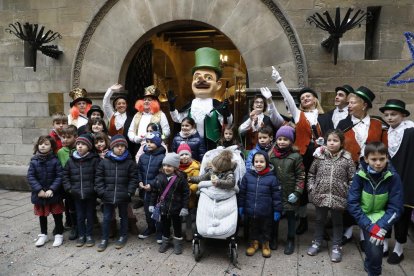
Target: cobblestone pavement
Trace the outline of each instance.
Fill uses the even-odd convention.
[[[344,247],[344,255],[342,263],[331,263],[329,256],[329,251],[326,242],[321,253],[315,257],[311,257],[306,254],[306,250],[310,243],[313,231],[311,223],[309,232],[302,236],[297,236],[296,250],[293,255],[287,256],[283,254],[284,240],[286,233],[286,221],[282,220],[279,242],[279,249],[272,252],[272,257],[268,259],[263,258],[259,252],[254,257],[248,257],[244,254],[246,247],[246,242],[240,237],[239,242],[239,268],[234,267],[229,261],[227,254],[227,244],[216,240],[207,240],[203,258],[198,262],[194,261],[190,242],[186,243],[183,255],[174,255],[171,250],[164,254],[158,253],[158,246],[155,242],[155,238],[151,237],[143,241],[131,236],[126,247],[120,250],[115,249],[113,243],[102,253],[96,252],[96,246],[91,248],[77,248],[73,242],[67,240],[68,231],[64,233],[65,241],[61,247],[53,249],[51,240],[43,248],[35,248],[34,243],[40,228],[37,217],[33,215],[33,206],[30,202],[30,193],[0,190],[0,275],[302,275],[366,275],[362,263],[363,255],[358,248],[356,239]],[[405,260],[399,265],[388,265],[384,257],[383,275],[413,275],[414,267],[414,244],[409,240],[405,250]],[[139,223],[139,229],[144,230],[143,208],[135,210]],[[49,217],[49,233],[53,228],[53,218]],[[99,240],[99,229],[96,229],[95,239]],[[354,237],[359,236],[357,230],[354,230]],[[311,210],[310,219],[314,218]],[[391,247],[395,241],[390,241]]]

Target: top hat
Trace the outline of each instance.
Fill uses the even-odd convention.
[[[112,103],[114,111],[115,109],[116,111],[115,105],[116,107],[116,103],[119,99],[123,99],[128,103],[127,95],[123,94],[119,94],[121,95],[118,95],[114,98]]]
[[[318,96],[316,92],[310,88],[309,87],[306,87],[302,88],[299,92],[298,96],[297,97],[297,98],[300,103],[300,98],[302,94],[307,93],[311,93],[312,95],[318,99]]]
[[[383,114],[385,110],[395,110],[401,112],[407,116],[411,115],[409,111],[405,109],[405,102],[397,99],[388,99],[383,107],[380,107],[379,109]]]
[[[70,107],[73,107],[76,103],[80,101],[84,101],[90,104],[92,104],[92,101],[88,98],[87,97],[87,91],[83,88],[75,88],[69,92],[69,96],[74,100],[70,103]]]
[[[221,77],[222,71],[220,65],[220,54],[218,50],[212,48],[206,47],[202,47],[204,48],[200,48],[195,51],[195,65],[192,69],[192,73],[193,75],[196,70],[204,68],[211,69],[215,71],[219,78]]]
[[[159,95],[160,95],[160,91],[156,86],[152,85],[151,85],[147,87],[146,87],[144,91],[144,97],[148,97],[148,96],[152,97],[156,99],[158,99]]]
[[[90,118],[93,112],[99,112],[101,116],[102,120],[104,117],[104,113],[102,109],[101,110],[100,106],[96,105],[92,105],[90,109],[87,113],[87,117]]]
[[[349,85],[345,84],[345,85],[338,87],[335,88],[335,92],[338,92],[339,90],[344,91],[348,96],[351,93],[355,93],[354,89]]]
[[[368,88],[363,86],[359,86],[361,87],[357,88],[355,92],[353,93],[362,99],[367,103],[369,108],[372,108],[372,103],[375,98],[375,94]]]

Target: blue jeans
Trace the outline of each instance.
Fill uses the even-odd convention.
[[[102,240],[108,240],[109,238],[109,230],[111,221],[113,218],[113,214],[116,207],[118,207],[120,220],[120,237],[127,237],[128,225],[128,204],[127,202],[125,203],[119,203],[115,205],[113,204],[108,203],[104,203],[103,225],[102,236]]]
[[[95,210],[95,198],[91,199],[76,199],[74,200],[77,216],[77,226],[79,237],[92,236],[93,232],[94,218],[96,217],[94,216]]]
[[[363,231],[363,232],[365,240],[365,245],[364,243],[366,257],[364,263],[364,267],[367,271],[369,276],[380,275],[381,275],[382,269],[383,247],[383,245],[376,246],[369,241],[370,237],[370,233],[368,231],[364,230]]]

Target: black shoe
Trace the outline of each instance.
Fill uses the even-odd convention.
[[[365,252],[365,241],[363,240],[362,239],[359,243],[360,248],[362,252]]]
[[[92,238],[94,237],[88,236],[86,238],[86,247],[93,247],[95,244],[95,240]]]
[[[304,233],[308,230],[308,222],[307,217],[303,218],[300,218],[300,222],[296,230],[296,234],[298,235],[302,235]]]
[[[116,241],[115,246],[116,249],[120,249],[124,247],[126,245],[127,241],[127,237],[125,236],[120,236],[122,237],[118,237],[120,238]]]
[[[291,240],[288,240],[284,250],[284,254],[286,255],[290,255],[294,253],[295,249],[295,247],[294,240],[290,239]]]
[[[271,250],[277,250],[278,246],[278,242],[277,238],[275,238],[271,240],[269,244]]]
[[[389,253],[389,250],[388,250],[384,252],[383,253],[383,257],[388,257]]]
[[[81,247],[85,244],[86,240],[86,238],[84,237],[79,237],[76,243],[76,247]]]
[[[69,240],[74,240],[78,238],[78,232],[76,226],[73,226],[71,229],[69,236]]]
[[[401,254],[401,256],[398,256],[398,254],[394,252],[393,251],[387,259],[387,262],[390,264],[395,265],[400,263],[404,258],[404,254]]]
[[[345,237],[347,236],[342,236],[341,246],[343,246],[351,241],[353,237],[352,236],[349,238]]]
[[[101,240],[100,245],[99,243],[97,251],[100,252],[104,251],[107,247],[108,243],[108,241],[106,240]]]

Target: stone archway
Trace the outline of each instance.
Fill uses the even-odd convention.
[[[91,91],[104,91],[109,85],[122,79],[124,69],[123,65],[132,47],[138,43],[142,43],[157,30],[160,25],[173,21],[194,20],[208,24],[220,30],[234,43],[242,55],[247,67],[251,87],[259,87],[265,85],[273,85],[273,81],[269,78],[271,65],[277,65],[289,87],[304,87],[307,83],[307,73],[304,55],[296,34],[289,22],[277,4],[270,0],[199,1],[187,0],[172,0],[167,2],[162,0],[141,1],[129,0],[108,0],[99,10],[93,18],[84,35],[78,48],[72,71],[72,87],[82,86]]]

